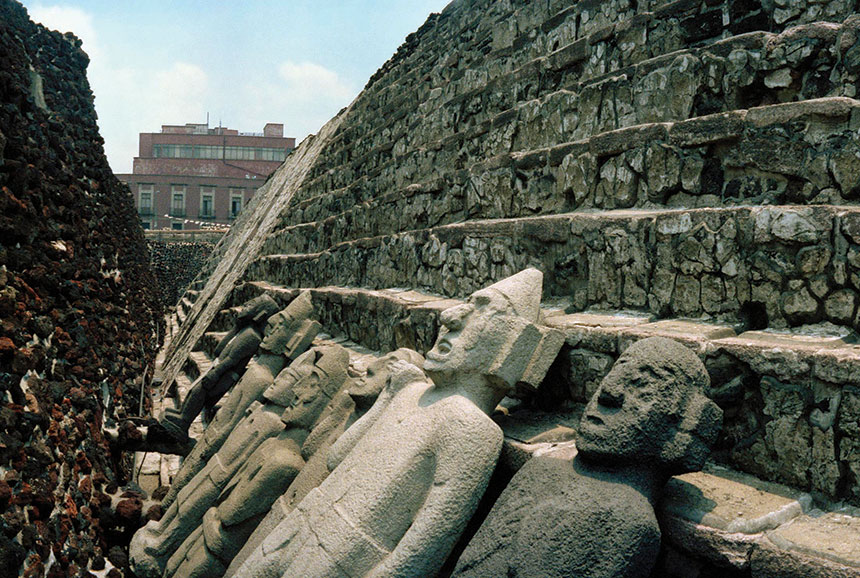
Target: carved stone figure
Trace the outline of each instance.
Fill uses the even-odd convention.
[[[314,312],[310,292],[302,292],[283,310],[269,317],[259,353],[248,363],[246,371],[232,390],[222,406],[185,459],[173,480],[169,491],[162,501],[162,507],[166,510],[174,501],[178,493],[206,464],[219,449],[233,430],[246,415],[246,411],[253,402],[261,400],[264,392],[273,382],[277,374],[289,363],[306,351],[321,328],[319,323],[312,319]]]
[[[159,422],[176,440],[187,440],[190,425],[203,409],[213,407],[220,399],[239,379],[247,364],[257,351],[263,339],[263,328],[267,323],[269,318],[279,310],[277,303],[266,294],[247,302],[238,315],[234,327],[219,343],[215,351],[216,357],[208,371],[197,379],[187,393],[179,411],[167,409]]]
[[[606,578],[649,577],[660,548],[660,529],[653,511],[663,486],[671,475],[701,469],[720,428],[722,411],[703,394],[710,380],[700,360],[685,346],[665,338],[649,338],[631,345],[619,358],[585,408],[577,440],[578,454],[572,461],[540,457],[532,459],[515,475],[460,558],[453,575],[462,578],[494,576]]]
[[[539,317],[542,274],[532,268],[471,295],[468,303],[442,312],[442,330],[424,366],[432,381],[428,380],[420,369],[406,362],[397,362],[387,389],[391,397],[387,402],[382,398],[332,445],[328,464],[337,466],[317,488],[311,490],[246,559],[237,570],[227,575],[261,578],[291,576],[310,578],[350,576],[355,577],[432,576],[437,572],[474,511],[493,470],[501,448],[502,432],[488,415],[533,363],[534,352],[549,355],[550,349],[541,346],[545,333],[535,325]]]
[[[130,545],[130,559],[133,570],[140,578],[161,577],[167,560],[201,522],[206,511],[216,503],[222,492],[234,476],[243,466],[252,472],[261,465],[261,456],[272,460],[272,464],[289,472],[300,458],[301,447],[315,422],[331,399],[347,380],[348,352],[339,345],[313,347],[280,373],[263,395],[265,403],[253,402],[247,411],[247,416],[236,427],[219,450],[199,473],[179,491],[177,497],[158,522],[150,522],[135,533]],[[269,450],[277,449],[278,457],[258,454],[255,460],[249,460],[257,448],[266,443]]]
[[[365,374],[350,383],[348,391],[341,392],[332,402],[331,406],[302,445],[302,456],[307,462],[285,492],[275,500],[265,517],[257,526],[240,551],[233,556],[219,555],[220,560],[229,561],[231,570],[237,568],[254,549],[283,519],[308,492],[318,486],[329,474],[328,458],[330,448],[349,426],[368,411],[379,396],[390,379],[395,362],[404,361],[417,366],[423,365],[424,357],[412,350],[402,348],[377,358],[367,365]],[[387,404],[391,397],[386,389],[380,404]]]

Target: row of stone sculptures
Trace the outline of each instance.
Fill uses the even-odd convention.
[[[376,359],[361,378],[351,377],[348,351],[336,344],[309,346],[320,326],[309,320],[313,310],[308,292],[300,295],[282,312],[269,316],[260,352],[254,357],[184,463],[164,503],[165,515],[136,532],[130,547],[132,568],[139,577],[423,577],[436,575],[474,513],[500,456],[502,431],[489,417],[502,398],[524,383],[537,386],[561,346],[561,335],[539,324],[542,274],[531,268],[473,294],[467,303],[442,312],[440,334],[425,358],[405,348]],[[699,359],[682,344],[654,337],[634,344],[620,357],[584,411],[577,442],[579,453],[573,461],[533,458],[514,477],[459,560],[454,576],[648,576],[659,549],[660,535],[653,508],[667,476],[700,468],[720,427],[721,411],[703,394],[709,379]],[[180,427],[226,389],[212,378],[203,389],[213,394],[181,412]]]

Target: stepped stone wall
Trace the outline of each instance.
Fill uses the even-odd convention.
[[[53,32],[31,22],[20,3],[0,0],[0,574],[7,576],[82,576],[111,564],[123,567],[122,532],[139,517],[140,501],[135,493],[122,496],[117,487],[125,483],[128,464],[111,455],[100,426],[113,419],[138,414],[146,366],[153,364],[162,313],[143,235],[129,191],[111,174],[98,132],[92,94],[85,76],[88,59],[76,37]]]
[[[262,236],[251,243],[225,240],[220,252],[243,252],[242,275],[228,288],[217,275],[205,284],[205,273],[182,307],[187,334],[201,336],[210,320],[227,319],[230,313],[195,322],[194,309],[220,309],[265,292],[286,303],[302,288],[310,288],[325,330],[381,352],[405,345],[425,352],[434,341],[440,312],[478,289],[531,265],[544,271],[544,322],[563,331],[567,341],[541,389],[525,401],[526,406],[577,411],[626,345],[650,335],[670,336],[691,346],[705,362],[712,379],[711,396],[725,411],[725,426],[713,459],[725,467],[813,494],[821,507],[841,501],[860,506],[860,434],[858,422],[860,299],[860,115],[860,20],[857,2],[754,1],[456,1],[426,22],[370,80],[362,93],[311,142],[314,156],[299,170],[288,160],[276,177],[291,184]],[[663,560],[664,576],[777,576],[779,556],[724,526],[703,538],[700,518],[681,521],[670,536],[676,558]],[[271,217],[277,193],[270,189],[256,212]]]
[[[293,197],[247,267],[244,280],[271,287],[360,287],[369,291],[400,287],[457,299],[530,265],[545,271],[544,298],[568,311],[636,312],[652,320],[690,318],[723,323],[733,331],[776,329],[803,333],[810,324],[832,324],[853,335],[860,323],[860,220],[856,201],[860,185],[860,101],[854,99],[860,62],[860,23],[855,3],[677,2],[455,2],[411,36],[338,120]],[[373,347],[396,343],[394,328],[351,329],[378,316],[346,313],[363,309],[352,305],[327,313],[329,326]],[[824,493],[832,498],[851,498],[858,457],[836,448],[824,455],[832,474]],[[776,465],[763,467],[730,451],[732,466],[808,489],[820,486],[809,474],[783,471],[778,454],[767,454]],[[726,448],[767,438],[772,389],[762,386],[763,402],[741,410],[757,424],[744,439],[726,440]],[[819,380],[808,375],[792,386],[812,391]],[[807,419],[816,403],[806,395],[801,413]],[[830,388],[849,387],[837,377],[827,377]],[[430,328],[417,342],[425,346],[433,342]]]

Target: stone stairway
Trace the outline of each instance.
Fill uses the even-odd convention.
[[[285,164],[280,180],[291,183],[289,204],[259,201],[257,211],[270,227],[250,244],[225,239],[219,251],[244,255],[242,282],[226,288],[220,276],[186,294],[178,308],[195,324],[200,352],[211,352],[240,303],[265,291],[285,305],[303,288],[310,289],[324,330],[381,353],[404,345],[425,352],[435,340],[440,312],[480,288],[530,266],[544,271],[544,323],[563,331],[567,342],[541,388],[526,403],[534,427],[550,418],[542,410],[560,407],[574,417],[622,350],[633,341],[657,334],[680,340],[698,352],[712,377],[711,395],[725,411],[724,429],[707,472],[674,480],[661,517],[667,538],[659,576],[860,576],[859,532],[856,507],[860,507],[860,208],[860,101],[856,92],[860,63],[860,20],[857,1],[666,1],[457,0],[413,34],[313,144],[317,157],[298,174]],[[512,471],[532,452],[573,452],[571,422],[568,438],[546,443],[549,429],[524,438],[506,421],[506,467]],[[203,307],[221,310],[203,325],[192,312]]]

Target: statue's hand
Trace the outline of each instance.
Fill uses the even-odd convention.
[[[428,378],[420,368],[409,362],[404,360],[398,360],[390,365],[391,376],[385,388],[388,393],[393,394],[399,391],[407,385],[419,381],[424,381]]]

